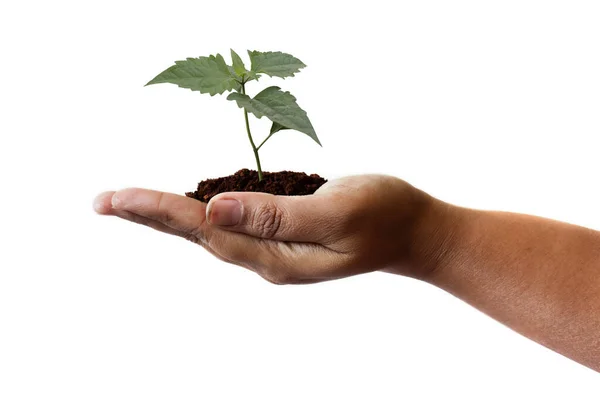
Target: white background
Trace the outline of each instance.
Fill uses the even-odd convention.
[[[596,1],[370,1],[366,2],[202,1],[55,1],[4,1],[0,7],[0,160],[2,217],[0,224],[0,399],[429,399],[562,398],[597,399],[600,394],[600,375],[522,337],[442,291],[414,280],[378,273],[312,286],[272,286],[247,271],[219,262],[189,242],[119,220],[94,215],[90,202],[99,191],[136,186],[181,193],[194,189],[198,180],[226,175],[254,164],[240,111],[233,103],[167,85],[142,86],[175,60],[236,49],[246,61],[245,49],[280,50],[297,56],[309,66],[293,80],[266,79],[248,89],[253,93],[269,82],[292,92],[308,113],[324,146],[320,148],[304,135],[286,130],[277,135],[261,150],[264,169],[316,172],[330,178],[359,173],[394,174],[442,199],[464,206],[531,213],[600,229],[598,136],[600,129],[600,7]],[[258,137],[267,123],[254,123]]]

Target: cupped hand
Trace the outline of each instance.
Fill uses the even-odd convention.
[[[381,175],[364,175],[343,178],[326,183],[312,196],[276,196],[264,193],[244,192],[223,193],[213,198],[207,205],[197,200],[174,194],[134,188],[100,194],[93,204],[99,214],[115,216],[151,227],[162,232],[180,236],[202,246],[221,260],[250,269],[269,281],[278,284],[319,282],[377,270],[385,270],[419,278],[428,274],[427,267],[421,260],[425,258],[428,249],[422,243],[425,216],[430,214],[434,199],[398,178]]]

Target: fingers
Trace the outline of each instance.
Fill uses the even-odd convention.
[[[205,224],[206,206],[199,201],[178,195],[145,189],[130,188],[115,192],[105,192],[97,197],[95,203],[96,212],[102,213],[128,212],[159,223],[184,235],[192,235],[202,237],[202,229]]]
[[[208,244],[216,253],[229,259],[233,263],[254,271],[270,282],[277,284],[287,284],[310,283],[332,279],[339,278],[339,265],[345,262],[344,255],[335,253],[323,246],[310,243],[304,243],[286,242],[256,238],[242,233],[217,230],[210,236]]]
[[[116,216],[122,219],[150,227],[161,232],[173,235],[182,236],[182,232],[169,227],[159,222],[128,211],[113,209],[111,203],[112,196],[116,192],[106,192],[96,197],[94,204],[94,208],[99,214]]]
[[[207,219],[209,223],[227,230],[243,233],[256,237],[284,241],[321,243],[327,241],[336,230],[341,213],[333,202],[325,196],[276,196],[264,193],[244,192],[232,192],[220,194],[211,199],[207,209]]]
[[[111,191],[112,192],[105,192],[97,196],[94,202],[94,208],[97,213],[104,215],[112,215],[128,221],[147,226],[160,232],[181,237],[201,245],[214,256],[222,261],[233,263],[231,260],[215,252],[214,250],[207,246],[205,242],[194,236],[184,232],[174,229],[152,219],[144,217],[129,211],[119,210],[112,208],[112,198],[115,192]]]
[[[98,196],[93,205],[98,214],[113,215],[137,223],[145,225],[162,232],[179,236],[200,244],[219,259],[253,270],[269,281],[275,283],[305,283],[336,278],[336,266],[343,261],[340,255],[321,245],[310,243],[293,243],[301,241],[309,242],[316,241],[327,232],[325,221],[331,217],[326,208],[317,203],[296,201],[290,202],[268,195],[270,203],[268,207],[277,207],[274,212],[282,212],[282,220],[277,222],[278,228],[269,231],[266,215],[260,215],[273,209],[264,208],[262,199],[251,196],[240,196],[247,214],[240,214],[241,232],[229,231],[205,223],[206,219],[206,207],[203,203],[182,196],[141,189],[127,189],[117,192],[106,192]],[[248,232],[258,233],[280,240],[270,240],[249,235]]]

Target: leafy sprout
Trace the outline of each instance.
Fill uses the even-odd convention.
[[[233,92],[228,95],[227,99],[236,102],[238,106],[244,110],[244,115],[246,130],[255,158],[260,182],[263,178],[263,174],[259,156],[259,150],[276,132],[287,129],[295,130],[305,134],[321,145],[307,114],[297,103],[293,95],[276,86],[267,87],[252,98],[246,92],[246,83],[253,81],[257,81],[261,75],[284,78],[292,77],[306,66],[298,59],[289,54],[278,52],[270,52],[248,51],[251,64],[250,69],[246,69],[243,61],[237,53],[231,50],[232,65],[228,65],[220,54],[177,61],[171,66],[146,84],[171,83],[183,88],[210,94],[212,96],[226,92]],[[254,141],[251,133],[248,115],[249,113],[258,118],[266,117],[273,122],[270,131],[264,140],[257,146]]]

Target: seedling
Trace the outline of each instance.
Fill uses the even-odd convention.
[[[213,95],[234,91],[228,95],[227,100],[235,101],[239,107],[243,108],[246,130],[255,158],[260,182],[263,176],[259,155],[259,151],[262,147],[276,132],[287,129],[291,129],[304,133],[321,145],[307,114],[296,102],[296,98],[290,93],[282,90],[276,86],[267,87],[252,98],[246,94],[246,83],[253,81],[258,81],[259,77],[264,74],[281,78],[292,77],[306,66],[298,59],[289,54],[278,52],[270,52],[248,51],[251,64],[251,69],[247,70],[239,55],[231,49],[232,65],[227,65],[223,57],[219,54],[207,57],[189,58],[179,61],[158,75],[145,85],[168,83],[176,84],[180,87]],[[248,112],[259,118],[266,117],[273,122],[269,134],[257,147],[251,133]]]

